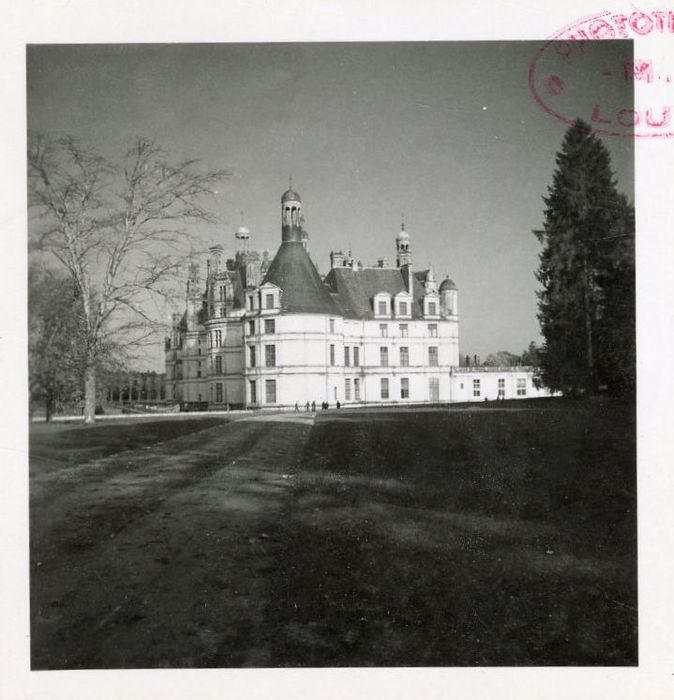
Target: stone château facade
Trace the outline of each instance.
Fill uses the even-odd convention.
[[[353,404],[449,402],[459,400],[481,400],[486,394],[473,395],[474,378],[459,368],[458,289],[448,277],[438,285],[433,269],[413,271],[411,241],[403,225],[396,238],[396,267],[391,267],[383,257],[374,268],[355,263],[350,253],[332,251],[330,272],[322,279],[308,253],[308,241],[300,197],[291,187],[281,197],[281,245],[272,261],[267,254],[247,249],[248,230],[241,226],[235,236],[244,243],[233,259],[223,262],[223,246],[211,247],[204,281],[197,265],[192,266],[187,284],[185,313],[173,315],[172,333],[166,340],[167,399],[216,408],[306,406],[306,402]],[[531,382],[531,372],[524,372],[528,390],[524,395],[537,393]],[[517,382],[510,377],[508,384],[515,399]]]

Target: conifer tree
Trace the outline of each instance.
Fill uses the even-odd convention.
[[[569,394],[592,393],[604,387],[616,394],[630,391],[634,385],[634,220],[631,206],[618,191],[607,148],[583,121],[577,120],[566,133],[561,150],[557,155],[553,181],[544,200],[546,206],[543,230],[534,232],[543,246],[537,277],[543,287],[539,292],[539,319],[545,342],[540,354],[541,378],[546,386]]]

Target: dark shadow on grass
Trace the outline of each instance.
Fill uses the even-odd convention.
[[[631,665],[637,662],[635,459],[633,410],[613,403],[576,402],[563,411],[487,412],[386,413],[321,419],[312,432],[284,520],[284,547],[273,577],[277,596],[268,613],[277,632],[274,665],[315,666]]]

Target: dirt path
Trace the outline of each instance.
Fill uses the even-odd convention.
[[[31,583],[33,668],[159,667],[166,666],[260,666],[266,663],[270,646],[262,621],[263,610],[272,595],[270,569],[275,556],[277,519],[313,422],[307,416],[300,420],[248,420],[229,423],[148,447],[113,455],[71,468],[34,477],[31,487]]]

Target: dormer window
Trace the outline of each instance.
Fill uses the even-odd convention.
[[[373,298],[373,305],[375,316],[379,318],[384,317],[389,317],[391,313],[391,296],[385,292],[380,292]]]
[[[402,291],[395,295],[394,306],[396,316],[400,318],[411,318],[411,312],[413,299],[411,294],[406,291]]]
[[[270,283],[264,283],[259,290],[259,305],[262,314],[277,310],[280,308],[280,300],[281,290],[276,286]]]
[[[427,294],[424,299],[424,315],[428,317],[439,317],[439,300],[437,294],[431,294]]]

